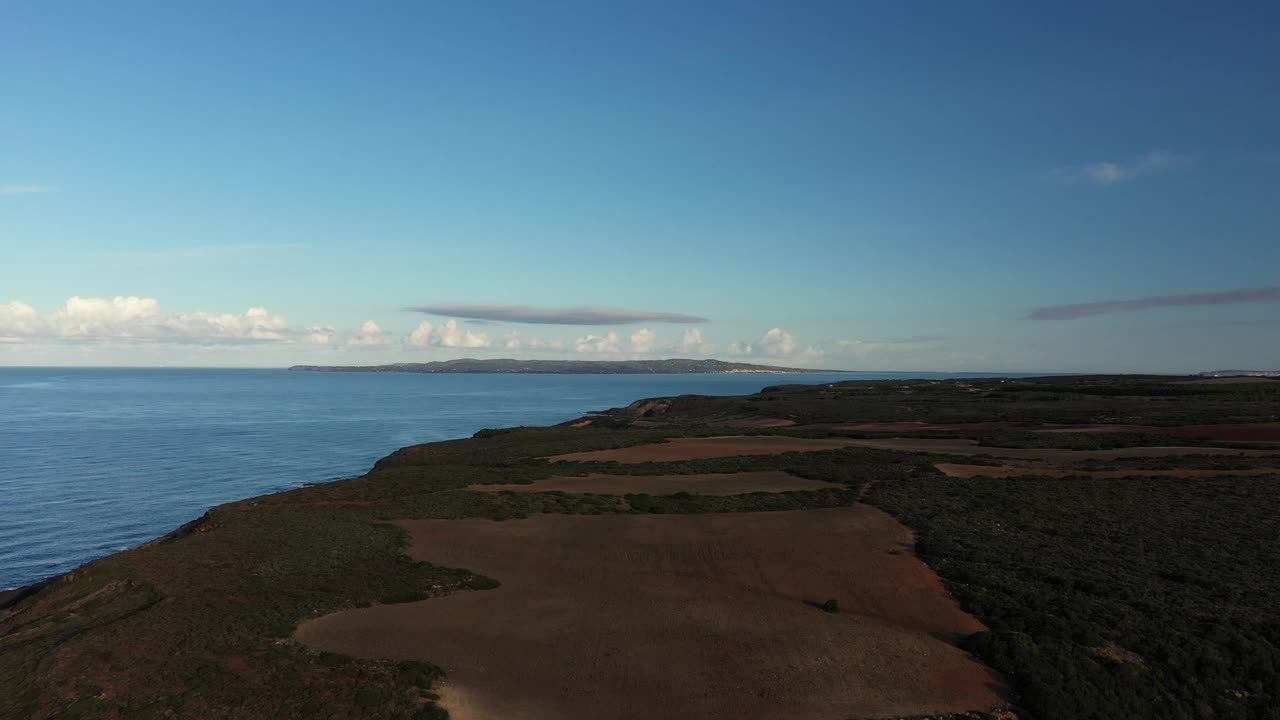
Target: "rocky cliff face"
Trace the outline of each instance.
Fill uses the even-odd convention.
[[[672,398],[655,398],[635,401],[624,408],[617,409],[610,413],[630,417],[650,417],[667,413],[672,407]]]

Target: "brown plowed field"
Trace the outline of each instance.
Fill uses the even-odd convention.
[[[1109,459],[1125,457],[1151,457],[1175,455],[1218,455],[1257,456],[1274,455],[1280,458],[1280,450],[1263,450],[1228,448],[1183,446],[1177,447],[1139,447],[1098,450],[1074,450],[1047,448],[1011,448],[980,446],[976,440],[959,438],[902,438],[894,437],[881,439],[850,439],[843,441],[850,446],[917,452],[962,455],[981,455],[1051,461],[1092,459]]]
[[[812,439],[767,435],[749,436],[726,436],[695,438],[673,438],[664,443],[641,445],[606,450],[579,452],[548,457],[549,461],[610,461],[626,464],[649,462],[665,462],[748,455],[761,455],[836,449],[851,445],[854,441],[838,438]]]
[[[950,477],[967,478],[982,476],[997,478],[1024,476],[1116,478],[1140,476],[1147,477],[1169,477],[1190,478],[1223,476],[1280,475],[1280,469],[1252,469],[1230,470],[1195,469],[1170,469],[1148,470],[1134,469],[1099,471],[1070,470],[1053,467],[1028,467],[990,466],[944,463],[936,463],[934,467]]]
[[[686,515],[536,516],[501,522],[477,519],[400,521],[413,537],[408,553],[417,560],[470,569],[502,581],[501,587],[412,603],[347,610],[303,623],[295,636],[311,647],[368,658],[419,659],[438,663],[449,673],[443,699],[455,720],[612,718],[617,720],[784,718],[799,720],[883,717],[984,709],[1004,704],[1000,678],[945,640],[978,631],[982,627],[957,607],[934,574],[911,554],[912,533],[888,515],[868,505],[824,510]],[[837,598],[842,612],[829,615],[805,603]]]
[[[591,474],[583,476],[557,476],[527,484],[485,484],[468,486],[467,490],[491,492],[509,491],[529,493],[555,491],[581,494],[586,493],[612,495],[639,494],[664,495],[682,492],[705,495],[733,495],[761,492],[805,491],[845,487],[835,483],[803,478],[781,471],[756,471],[750,472],[711,474],[630,475]]]

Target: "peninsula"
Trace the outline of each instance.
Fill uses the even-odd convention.
[[[0,720],[157,718],[474,720],[478,718],[701,718],[1045,720],[1148,718],[1274,720],[1280,697],[1280,383],[1206,383],[1194,377],[1094,376],[784,384],[739,397],[662,396],[551,426],[483,430],[468,438],[401,448],[359,477],[223,504],[167,536],[0,598]]]
[[[616,360],[594,360],[588,361],[556,360],[476,359],[467,358],[423,363],[400,363],[370,366],[323,366],[301,365],[289,367],[289,371],[334,372],[455,373],[516,374],[714,374],[737,373],[774,374],[846,372],[835,370],[806,369],[732,362],[710,359]]]

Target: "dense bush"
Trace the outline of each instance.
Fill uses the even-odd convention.
[[[991,629],[968,639],[967,647],[992,666],[1012,676],[1021,692],[1020,706],[1027,720],[1073,720],[1129,718],[1276,720],[1280,712],[1280,478],[1255,476],[1184,480],[1141,478],[1118,480],[989,479],[904,480],[876,485],[869,497],[916,530],[918,553],[943,576],[964,606]]]

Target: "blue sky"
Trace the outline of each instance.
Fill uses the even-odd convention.
[[[696,355],[837,368],[1023,371],[1184,371],[1280,365],[1280,5],[1032,3],[366,3],[318,10],[313,3],[64,3],[10,5],[0,29],[0,296],[0,364],[273,365],[412,361],[461,357],[646,357]],[[580,307],[601,308],[604,324],[581,324]],[[694,316],[702,322],[666,322],[634,311]],[[1053,307],[1106,302],[1085,314]],[[550,324],[496,306],[521,306]]]

